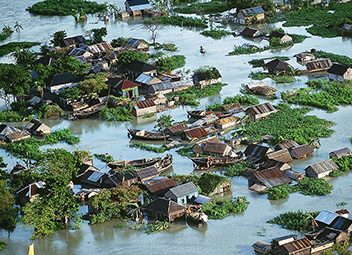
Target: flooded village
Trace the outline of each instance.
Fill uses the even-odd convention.
[[[352,2],[347,0],[323,1],[278,1],[266,0],[244,1],[168,1],[132,0],[92,1],[76,0],[12,1],[1,0],[0,65],[1,108],[0,115],[0,254],[164,254],[166,249],[171,254],[190,252],[194,254],[349,254],[352,225],[350,210],[352,155],[351,105],[352,101]]]

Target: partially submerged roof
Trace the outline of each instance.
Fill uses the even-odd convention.
[[[113,49],[113,48],[110,43],[106,42],[101,42],[103,43],[99,43],[88,46],[88,50],[92,53],[94,54],[99,53],[104,53],[108,51],[112,51]]]
[[[334,229],[341,230],[341,231],[345,231],[349,229],[352,224],[352,220],[344,217],[343,216],[339,216],[334,219],[334,221],[328,226]]]
[[[82,43],[85,43],[85,38],[81,35],[77,35],[79,36],[68,37],[64,38],[63,41],[66,46],[69,46]]]
[[[290,69],[291,67],[287,62],[277,59],[275,59],[265,64],[264,67],[268,69],[280,71],[286,71]]]
[[[271,152],[271,148],[267,146],[258,144],[249,144],[245,150],[244,153],[247,158],[251,161],[255,163],[256,163],[264,159],[269,151],[270,152]]]
[[[171,126],[166,128],[165,131],[166,132],[171,134],[175,134],[179,133],[188,128],[187,124],[185,123],[177,123]]]
[[[252,29],[252,28],[247,27],[243,29],[240,33],[240,35],[244,36],[245,37],[253,37],[256,33],[260,34],[260,31],[256,29]]]
[[[261,104],[260,104],[250,107],[249,107],[245,110],[246,114],[248,114],[254,116],[277,111],[269,102]]]
[[[227,144],[222,142],[218,143],[214,143],[210,142],[204,144],[203,152],[213,154],[219,154],[221,155],[225,153],[227,149],[230,149],[231,151],[231,147]]]
[[[144,99],[146,100],[139,101],[134,104],[136,105],[138,109],[143,109],[153,107],[155,107],[155,103],[154,100],[150,99]]]
[[[169,178],[164,177],[160,177],[158,178],[154,178],[150,180],[145,182],[144,184],[147,189],[150,193],[157,193],[165,191],[171,188],[176,186],[177,184],[175,181]]]
[[[174,212],[183,211],[186,209],[186,208],[182,206],[171,200],[163,198],[158,198],[156,199],[144,207],[145,210],[159,213],[164,215],[168,215]]]
[[[54,76],[50,84],[50,88],[51,87],[64,84],[72,83],[76,83],[80,81],[81,79],[77,76],[71,73],[67,72],[66,73],[56,74]]]
[[[315,221],[328,225],[329,225],[335,220],[338,215],[334,212],[333,212],[326,210],[322,210],[315,219]]]
[[[306,168],[306,170],[308,169],[312,171],[316,174],[318,174],[332,171],[336,170],[340,169],[339,168],[333,160],[327,160],[323,161],[310,165]]]
[[[291,162],[293,160],[288,150],[287,149],[283,149],[281,150],[275,151],[267,154],[267,158],[271,160],[274,160],[279,162],[286,163]]]
[[[198,192],[198,189],[196,185],[192,182],[188,182],[177,186],[170,189],[165,195],[167,197],[171,194],[172,194],[176,197],[183,197],[193,193]]]
[[[332,65],[328,71],[328,73],[337,75],[342,76],[346,73],[349,68],[349,66],[344,65],[335,63],[335,64]]]
[[[159,83],[162,81],[156,77],[146,74],[143,73],[141,74],[137,77],[135,81],[139,83],[148,85],[152,84]]]
[[[156,67],[147,63],[137,60],[136,60],[126,65],[125,69],[128,70],[139,73],[149,72],[153,72],[156,71]]]
[[[150,179],[154,177],[159,175],[159,173],[155,166],[150,166],[152,167],[149,167],[135,171],[135,175],[141,180],[148,179]]]
[[[293,140],[285,140],[287,141],[283,141],[276,145],[275,148],[276,149],[278,150],[285,149],[285,148],[289,150],[295,147],[299,146],[299,144]]]
[[[298,239],[289,243],[282,245],[283,248],[290,254],[294,254],[300,251],[308,249],[312,246],[311,242],[306,238],[301,238],[303,239]]]
[[[136,49],[138,48],[140,44],[145,43],[147,46],[148,44],[145,40],[141,39],[133,38],[129,38],[127,42],[127,45],[131,47]]]
[[[310,145],[306,144],[302,145],[300,145],[295,147],[291,149],[290,153],[292,157],[292,158],[297,159],[303,158],[309,156],[313,153],[314,149]]]
[[[187,138],[192,139],[197,139],[202,138],[208,136],[208,132],[202,127],[194,127],[196,128],[187,129],[183,131],[187,137]]]
[[[318,60],[309,61],[306,65],[306,67],[308,71],[319,70],[326,70],[330,68],[333,64],[331,60],[329,59],[316,59]]]
[[[244,16],[247,17],[254,16],[256,15],[265,13],[264,9],[260,6],[256,6],[256,7],[249,8],[240,10],[239,13],[240,13]]]
[[[269,188],[285,184],[289,184],[291,181],[280,169],[276,168],[270,168],[272,169],[267,169],[254,172],[253,174],[257,179],[259,181],[267,187]]]
[[[331,157],[338,157],[338,158],[343,156],[350,155],[352,154],[352,152],[350,148],[346,147],[344,148],[330,152],[329,155]]]

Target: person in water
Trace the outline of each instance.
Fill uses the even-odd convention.
[[[200,51],[201,53],[205,53],[205,49],[201,46],[200,47]]]

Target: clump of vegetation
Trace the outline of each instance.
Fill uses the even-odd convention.
[[[0,242],[0,251],[5,249],[7,245],[5,242],[1,241]]]
[[[5,122],[19,122],[23,120],[23,116],[21,116],[18,112],[14,111],[8,110],[6,111],[1,111],[0,114],[0,121]]]
[[[270,200],[279,200],[288,198],[290,193],[292,192],[292,189],[290,185],[281,185],[279,186],[269,188],[267,192],[269,201]]]
[[[146,231],[147,234],[151,234],[156,232],[160,232],[165,230],[171,228],[172,224],[170,222],[166,221],[156,221],[152,223],[148,223],[146,230]]]
[[[259,104],[259,100],[257,97],[250,95],[238,95],[234,96],[226,97],[221,104],[219,103],[212,104],[207,107],[207,110],[212,111],[224,111],[226,106],[229,105],[238,103],[242,105],[254,105]]]
[[[185,59],[186,59],[185,56],[181,55],[174,55],[176,56],[167,57],[163,57],[156,60],[155,65],[159,71],[168,73],[172,71],[173,70],[180,68],[184,66],[186,62]]]
[[[119,60],[118,65],[125,66],[129,64],[134,61],[137,61],[146,62],[148,59],[149,58],[147,53],[139,51],[131,50],[127,50],[122,52],[121,52],[118,57]]]
[[[109,121],[129,121],[133,119],[133,117],[131,113],[131,109],[129,109],[129,107],[120,106],[118,107],[110,108],[106,106],[99,112],[99,115],[102,120]]]
[[[190,14],[195,13],[199,15],[218,13],[219,13],[223,12],[232,8],[230,4],[228,2],[224,1],[213,0],[209,2],[195,3],[193,3],[189,5],[185,6],[177,7],[173,10],[176,12],[186,14]]]
[[[195,153],[193,151],[191,146],[186,146],[182,148],[181,148],[176,151],[179,155],[187,157],[194,157],[195,155]]]
[[[166,43],[162,44],[158,44],[155,46],[156,47],[154,48],[159,50],[160,49],[171,52],[176,52],[178,50],[177,46],[173,43]]]
[[[318,58],[328,58],[333,62],[337,62],[344,65],[351,66],[352,66],[352,58],[351,58],[347,56],[331,53],[323,51],[317,51],[313,54]]]
[[[2,57],[6,55],[16,51],[17,50],[25,49],[30,48],[34,46],[39,45],[39,43],[37,42],[12,42],[2,45],[0,45],[0,57]]]
[[[5,40],[12,35],[14,31],[13,30],[10,26],[6,26],[4,25],[1,31],[0,36],[0,41],[4,41]]]
[[[225,168],[224,171],[224,175],[233,177],[234,176],[241,176],[246,168],[250,166],[249,162],[247,161],[241,161]]]
[[[249,76],[251,78],[255,80],[262,80],[266,78],[269,78],[273,80],[277,83],[279,84],[286,83],[292,83],[296,81],[296,79],[294,76],[290,75],[275,75],[267,73],[259,72],[251,72]]]
[[[194,182],[192,183],[197,184],[201,176],[192,174],[188,174],[186,175],[176,175],[168,176],[172,179],[178,183],[179,185],[182,184],[190,182]]]
[[[111,42],[111,46],[115,48],[119,47],[123,47],[127,45],[129,39],[127,38],[122,37],[118,37],[118,38],[112,40]]]
[[[207,28],[207,24],[205,20],[203,19],[190,17],[180,16],[175,15],[173,16],[163,16],[146,19],[144,21],[145,24],[159,24],[176,26],[189,27]]]
[[[265,58],[257,59],[253,59],[248,63],[251,64],[254,68],[255,66],[255,68],[264,66],[265,62],[265,61],[270,60],[277,59],[283,61],[287,61],[291,59],[288,57],[276,56],[274,57]]]
[[[204,66],[199,68],[194,71],[194,75],[196,75],[199,79],[204,80],[210,80],[217,79],[221,77],[221,75],[218,69],[214,67]]]
[[[222,39],[222,38],[227,36],[231,33],[223,29],[209,29],[211,30],[206,30],[200,33],[204,36],[209,37],[210,37],[214,39]]]
[[[36,3],[30,7],[27,8],[28,11],[33,14],[49,16],[62,16],[75,15],[79,12],[81,15],[86,14],[92,14],[102,12],[106,10],[107,6],[104,4],[99,4],[95,2],[88,1],[82,0],[44,0],[44,1]]]
[[[203,205],[202,209],[205,214],[207,214],[210,219],[222,219],[230,215],[231,214],[240,214],[242,213],[248,208],[249,202],[246,197],[237,197],[237,198],[226,200],[228,199],[222,199],[214,200],[204,205]]]
[[[339,171],[343,172],[347,172],[352,171],[352,156],[348,155],[338,158],[334,157],[333,160],[338,166],[339,167]]]
[[[40,108],[38,112],[38,118],[55,119],[62,117],[64,115],[64,111],[57,105],[55,104],[51,104],[53,105],[45,105]]]
[[[325,180],[323,179],[310,178],[306,177],[299,181],[297,185],[299,192],[305,195],[316,196],[322,196],[327,195],[331,193],[334,187]]]
[[[313,230],[312,226],[313,226],[312,222],[319,213],[320,212],[311,212],[295,211],[291,211],[293,212],[288,212],[281,214],[278,216],[268,221],[268,223],[272,224],[276,224],[286,229],[304,232],[312,231]]]
[[[108,163],[114,161],[114,160],[113,156],[107,153],[101,154],[95,153],[97,154],[94,154],[95,157],[105,163]]]
[[[129,145],[131,146],[129,147],[153,152],[158,153],[163,153],[167,151],[168,149],[167,147],[163,146],[155,146],[147,144],[141,143],[133,143]]]
[[[219,186],[220,185],[225,184],[229,184],[229,179],[223,176],[222,176],[215,174],[209,173],[205,173],[201,175],[201,176],[197,183],[197,184],[205,195],[212,195]]]
[[[282,93],[282,99],[289,103],[299,104],[302,105],[315,107],[326,110],[329,112],[333,112],[338,110],[337,106],[344,105],[352,105],[352,82],[345,82],[343,83],[335,81],[330,81],[326,79],[319,79],[317,80],[312,80],[307,83],[310,88],[303,88],[285,92]]]
[[[263,47],[259,47],[254,45],[248,44],[244,44],[240,46],[236,46],[235,44],[233,51],[228,54],[231,55],[244,55],[253,54],[265,51],[270,49],[270,47],[268,46]]]
[[[305,115],[311,110],[308,108],[295,108],[293,109],[286,105],[277,105],[279,111],[270,115],[266,118],[253,122],[249,122],[246,126],[245,133],[251,141],[260,141],[264,135],[271,135],[273,138],[273,143],[277,143],[283,140],[293,140],[301,144],[306,144],[321,138],[329,137],[333,132],[330,128],[333,124],[332,122],[316,117],[317,116]]]

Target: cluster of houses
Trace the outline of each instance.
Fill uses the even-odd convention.
[[[269,243],[259,241],[253,244],[253,247],[256,252],[260,254],[287,255],[298,255],[321,254],[326,251],[331,250],[335,244],[344,243],[348,243],[351,238],[352,224],[349,211],[345,209],[343,209],[333,212],[327,210],[323,210],[312,220],[312,224],[314,231],[307,233],[300,237],[296,235],[291,235],[275,238]]]

